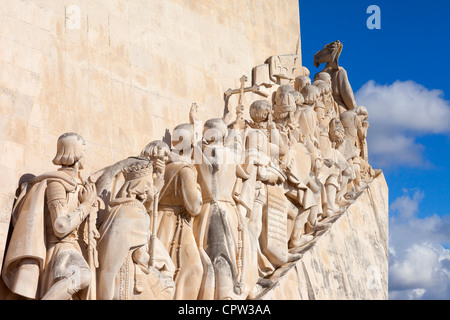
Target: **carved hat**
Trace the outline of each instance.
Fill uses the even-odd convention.
[[[288,112],[295,111],[296,109],[295,97],[292,93],[288,92],[289,93],[284,93],[280,95],[277,99],[274,110],[274,113],[279,114],[285,113]]]
[[[318,80],[322,80],[326,82],[331,86],[332,82],[331,80],[331,76],[328,72],[322,71],[315,74],[314,78],[314,82],[316,82]]]
[[[362,106],[357,106],[354,111],[355,111],[358,116],[362,116],[364,120],[367,120],[368,118],[368,112],[366,107]]]
[[[329,65],[333,68],[337,69],[338,67],[338,63],[339,57],[342,51],[343,45],[339,40],[337,40],[333,42],[325,45],[322,50],[317,52],[314,56],[314,64],[317,68],[322,63],[329,63]]]

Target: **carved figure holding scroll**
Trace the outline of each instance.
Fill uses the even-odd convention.
[[[312,161],[312,157],[306,145],[300,141],[304,141],[304,135],[305,129],[300,126],[296,117],[300,119],[296,102],[302,102],[295,98],[294,87],[287,85],[281,86],[277,89],[273,115],[275,124],[280,136],[279,140],[280,150],[279,164],[285,173],[287,178],[283,185],[285,194],[290,201],[283,203],[287,206],[288,218],[288,227],[287,225],[289,244],[290,248],[296,247],[312,239],[305,235],[305,224],[309,211],[312,207],[317,205],[316,197],[314,193],[308,185],[311,179]],[[315,126],[315,117],[313,112],[312,116],[308,118],[313,120]],[[309,145],[314,149],[314,141]]]
[[[250,105],[249,112],[250,116],[253,121],[249,123],[249,128],[246,138],[246,156],[244,168],[250,175],[255,174],[253,203],[249,223],[250,230],[259,241],[258,254],[258,269],[259,276],[264,277],[272,273],[276,267],[284,264],[293,259],[288,251],[287,210],[280,210],[284,205],[276,206],[280,203],[287,202],[283,189],[278,185],[285,181],[286,176],[274,159],[278,159],[278,145],[271,143],[272,136],[278,133],[271,120],[271,112],[272,106],[268,100],[256,100]]]

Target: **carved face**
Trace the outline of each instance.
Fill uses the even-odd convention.
[[[152,201],[153,203],[154,194],[153,179],[152,175],[147,175],[147,176],[136,179],[137,181],[129,191],[135,194],[136,199],[142,202],[148,211],[151,209]]]

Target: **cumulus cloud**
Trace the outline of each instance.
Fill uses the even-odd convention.
[[[412,166],[425,166],[429,164],[423,156],[425,147],[416,141],[417,137],[433,134],[450,134],[450,102],[444,99],[444,93],[440,90],[430,90],[413,81],[397,81],[388,85],[381,85],[371,80],[364,85],[354,94],[358,104],[366,106],[368,110],[370,127],[368,137],[369,154],[372,163],[381,168],[401,165]]]
[[[389,299],[450,299],[450,250],[446,248],[450,243],[450,215],[441,216],[433,215],[422,218],[418,217],[420,202],[425,196],[424,192],[417,190],[411,195],[409,190],[404,190],[405,194],[394,201],[391,206],[389,249]]]

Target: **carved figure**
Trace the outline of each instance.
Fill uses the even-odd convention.
[[[5,258],[2,276],[5,283],[12,292],[23,297],[31,299],[65,300],[70,299],[86,299],[88,295],[86,291],[94,279],[88,261],[88,257],[83,254],[83,250],[89,245],[89,227],[95,227],[95,220],[85,219],[91,215],[95,216],[97,203],[95,188],[92,184],[86,184],[80,173],[84,166],[85,146],[85,141],[79,134],[69,132],[60,136],[57,145],[57,153],[52,163],[61,166],[58,171],[46,173],[35,178],[23,191],[17,200],[13,213],[13,223],[14,227]]]
[[[368,162],[367,141],[366,143],[367,132],[369,125],[367,121],[368,115],[367,109],[363,106],[357,106],[353,112],[344,112],[340,118],[346,135],[352,142],[355,147],[359,149],[359,159],[354,159],[353,163],[360,168],[360,174],[357,174],[357,178],[355,182],[360,190],[360,178],[369,179],[374,176],[374,172]]]
[[[198,173],[198,179],[202,192],[203,203],[200,214],[194,219],[194,230],[204,269],[204,274],[200,295],[200,299],[240,299],[245,298],[255,285],[257,280],[256,275],[246,271],[257,267],[256,255],[251,253],[256,251],[256,241],[248,229],[245,219],[240,214],[236,207],[233,192],[237,182],[236,174],[240,158],[241,142],[239,130],[231,130],[230,136],[225,122],[220,118],[207,120],[204,125],[201,161],[196,161],[196,166]]]
[[[150,160],[136,160],[133,165],[124,168],[123,172],[125,180],[115,199],[110,201],[110,207],[100,227],[100,238],[98,243],[99,259],[99,267],[97,276],[98,284],[98,298],[102,300],[111,300],[172,299],[174,286],[172,278],[175,270],[173,263],[167,251],[157,238],[152,237],[150,213],[154,211],[154,205],[156,189],[154,178],[154,168]]]
[[[278,158],[278,146],[270,142],[272,134],[276,134],[271,122],[271,104],[266,100],[257,100],[250,105],[249,112],[253,122],[249,123],[249,128],[246,138],[245,148],[247,155],[244,168],[250,175],[254,174],[254,197],[252,197],[252,208],[249,223],[250,230],[259,241],[258,254],[259,275],[264,277],[272,273],[276,267],[285,264],[292,258],[288,251],[287,210],[279,210],[286,206],[287,200],[282,189],[278,184],[282,183],[286,178],[280,167],[271,159]],[[274,202],[281,203],[281,206],[276,207]]]
[[[357,157],[357,154],[359,150],[352,145],[351,142],[345,135],[344,129],[341,122],[340,122],[339,118],[334,118],[330,123],[330,139],[332,143],[332,148],[338,151],[339,153],[334,155],[338,160],[336,163],[340,163],[339,168],[344,169],[341,173],[340,180],[340,186],[337,192],[336,197],[336,203],[341,207],[349,204],[348,199],[345,198],[346,193],[349,191],[350,182],[356,178],[355,170],[353,164],[353,158]],[[341,160],[339,160],[341,158],[348,162],[348,166]]]
[[[326,72],[330,74],[333,94],[334,99],[339,107],[339,114],[347,110],[353,110],[356,106],[353,91],[349,82],[346,70],[338,64],[339,57],[342,51],[343,46],[340,41],[335,41],[326,45],[325,45],[323,49],[317,52],[314,56],[314,64],[317,68],[321,63],[326,63],[326,65],[322,72]]]
[[[320,192],[320,188],[316,188],[313,184],[313,176],[311,173],[315,160],[317,156],[309,151],[315,148],[313,142],[308,145],[301,142],[306,141],[305,136],[306,129],[301,127],[297,121],[298,116],[295,96],[292,86],[289,87],[279,88],[281,92],[277,93],[278,98],[274,107],[274,120],[280,136],[279,142],[280,148],[280,166],[285,172],[287,179],[284,184],[285,194],[290,201],[287,203],[288,207],[288,232],[290,240],[289,248],[297,247],[313,238],[305,234],[305,224],[310,209],[317,206],[317,196]],[[313,128],[315,125],[315,116],[307,118],[313,120]],[[316,129],[312,129],[311,134]],[[310,188],[313,187],[315,191]]]
[[[194,139],[194,131],[192,125],[187,123],[175,126],[172,136],[172,150],[170,160],[166,165],[164,178],[165,182],[160,195],[159,208],[158,237],[169,253],[175,265],[174,281],[176,285],[174,299],[181,300],[197,300],[202,281],[203,268],[193,230],[193,220],[199,214],[203,202],[200,186],[197,182],[197,172],[192,162]]]

